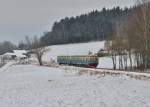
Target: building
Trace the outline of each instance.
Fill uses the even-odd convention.
[[[23,59],[27,58],[27,51],[25,50],[13,50],[12,52],[8,52],[0,56],[2,57],[9,60],[19,59]]]

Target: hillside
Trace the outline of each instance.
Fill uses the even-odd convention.
[[[47,62],[53,61],[51,60],[57,61],[57,56],[66,55],[87,55],[89,54],[89,50],[92,54],[96,54],[100,49],[104,49],[104,47],[105,41],[99,41],[97,42],[80,43],[71,44],[57,45],[53,45],[48,47],[49,51],[44,55],[43,60]],[[99,59],[99,63],[97,67],[98,68],[102,68],[113,69],[113,64],[111,56],[107,56],[109,57],[100,57]],[[129,58],[127,58],[127,63],[128,67],[130,65]],[[119,62],[117,62],[117,69],[119,69]],[[119,60],[119,56],[117,56],[117,61]],[[134,63],[134,58],[134,56],[132,60],[133,60],[133,61]],[[135,63],[132,64],[134,65],[137,63]]]
[[[49,48],[49,51],[44,55],[43,59],[46,61],[50,61],[51,59],[56,61],[57,57],[57,56],[64,55],[88,55],[89,51],[93,53],[94,54],[98,52],[99,50],[104,48],[104,41],[100,41],[98,42],[81,43],[74,44],[60,45],[55,45],[47,47]]]
[[[108,9],[104,8],[100,11],[96,10],[89,13],[83,14],[79,16],[73,17],[67,17],[59,21],[54,23],[52,29],[50,29],[50,31],[44,33],[43,37],[41,37],[41,39],[45,45],[49,46],[50,45],[62,44],[73,43],[77,43],[93,41],[104,40],[111,38],[112,35],[115,30],[116,22],[121,21],[125,18],[126,18],[128,13],[129,13],[130,9],[127,8],[123,9],[119,8],[121,7],[115,7],[112,9]]]

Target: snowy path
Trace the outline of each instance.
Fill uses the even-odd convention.
[[[31,65],[15,65],[10,67],[4,72],[0,72],[0,106],[3,107],[150,107],[150,81],[132,79],[126,76],[118,76],[114,77],[108,76],[99,78],[95,76],[85,76],[73,75],[65,73],[64,70],[57,68],[40,67]]]
[[[4,72],[5,71],[14,64],[18,63],[14,61],[9,61],[11,62],[8,62],[3,66],[0,68],[0,72]]]

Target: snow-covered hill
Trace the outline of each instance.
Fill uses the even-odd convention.
[[[105,41],[100,41],[98,42],[81,43],[73,44],[60,45],[56,45],[50,46],[48,47],[49,51],[44,55],[43,60],[47,62],[51,62],[49,61],[54,60],[56,61],[57,60],[57,56],[64,55],[88,55],[90,50],[91,53],[92,51],[92,55],[93,54],[97,53],[100,49],[104,49],[104,47]],[[101,57],[103,58],[99,58],[99,63],[97,67],[98,68],[104,68],[113,69],[113,65],[111,57]],[[119,69],[119,62],[117,62],[117,69]],[[127,65],[130,66],[130,62],[128,58],[128,62]],[[120,57],[117,57],[117,61],[119,58]]]
[[[57,58],[57,56],[64,55],[88,55],[89,51],[93,53],[93,54],[98,52],[99,50],[104,48],[104,41],[100,41],[98,42],[81,43],[75,44],[59,45],[55,45],[47,47],[49,48],[49,50],[45,55],[43,58],[45,61],[50,61],[51,59],[56,60]]]

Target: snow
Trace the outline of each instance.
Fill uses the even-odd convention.
[[[113,65],[111,57],[103,57],[99,58],[99,63],[97,67],[98,68],[103,68],[112,69],[113,67]],[[118,65],[118,64],[117,63],[117,65]],[[117,67],[118,69],[118,66]]]
[[[100,41],[96,42],[82,43],[73,44],[61,45],[56,45],[50,46],[48,47],[49,51],[44,55],[43,60],[47,62],[51,62],[49,61],[54,60],[56,61],[57,60],[57,56],[66,55],[88,55],[89,51],[93,53],[91,54],[93,54],[97,53],[100,49],[104,49],[104,47],[105,41]],[[98,68],[102,68],[113,69],[113,66],[112,59],[109,55],[109,57],[103,57],[99,58],[99,63],[97,67]],[[119,65],[118,61],[119,57],[117,55],[117,64],[116,68],[119,69]],[[128,66],[130,66],[130,62],[128,57]],[[133,65],[135,65],[134,62],[133,60]],[[34,60],[33,57],[32,60]]]
[[[106,68],[106,69],[113,69],[113,62],[112,62],[112,59],[111,56],[108,56],[108,57],[101,57],[99,58],[99,64],[98,65],[97,68]],[[116,56],[117,63],[116,63],[116,69],[119,69],[119,56]],[[130,66],[130,61],[129,61],[129,57],[127,58],[127,66]],[[133,61],[133,67],[135,64],[134,61]],[[123,65],[124,65],[124,62]],[[132,60],[134,60],[132,59]]]
[[[3,55],[16,55],[14,53],[10,53],[8,52]]]
[[[99,59],[99,63],[97,67],[98,68],[111,69],[113,69],[113,64],[111,56],[107,56],[109,57],[100,57]],[[116,69],[119,69],[119,56],[116,56],[116,61],[117,59],[116,65]],[[136,66],[136,63],[134,59],[134,55],[132,55],[132,66]],[[127,59],[127,66],[130,67],[130,60],[128,56]],[[123,65],[124,67],[124,62]]]
[[[18,63],[14,61],[10,61],[8,62],[3,66],[2,67],[1,69],[0,67],[0,72],[4,72],[5,71],[14,64]]]
[[[27,51],[25,50],[13,50],[14,54],[19,58],[23,58],[27,56],[25,55],[23,55],[27,53]]]
[[[54,60],[56,61],[57,57],[57,56],[66,55],[88,55],[89,51],[93,53],[94,54],[98,52],[99,50],[104,48],[104,41],[100,41],[98,42],[81,43],[74,44],[60,45],[55,45],[47,47],[49,48],[49,51],[44,55],[43,60],[47,61]]]
[[[12,56],[16,56],[18,58],[25,58],[27,56],[23,54],[26,54],[28,52],[25,50],[13,50],[13,52],[11,53],[8,52],[3,55],[4,56],[12,58],[10,57]]]
[[[150,107],[150,80],[141,80],[133,78],[123,75],[113,76],[107,75],[103,77],[84,75],[78,75],[77,72],[81,69],[79,68],[65,69],[61,67],[59,68],[41,67],[34,65],[13,65],[5,70],[1,70],[0,75],[0,103],[1,107]]]

